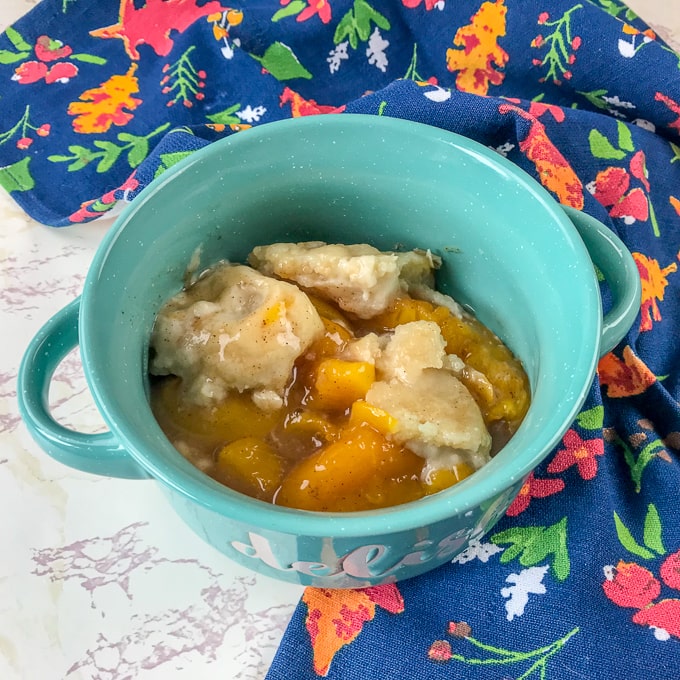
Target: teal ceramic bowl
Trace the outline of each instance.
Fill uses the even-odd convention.
[[[534,180],[505,159],[477,143],[440,129],[396,119],[354,115],[328,115],[281,121],[243,131],[195,153],[153,182],[121,215],[95,255],[80,298],[55,315],[30,343],[20,370],[18,394],[21,412],[31,434],[51,456],[82,471],[159,483],[178,515],[199,535],[234,561],[274,578],[323,587],[360,587],[395,581],[421,574],[449,560],[490,529],[505,512],[527,477],[560,440],[580,409],[594,376],[598,358],[620,341],[636,316],[640,296],[639,277],[629,252],[608,229],[581,213],[563,210]],[[437,286],[469,307],[522,359],[531,383],[533,403],[517,435],[487,466],[454,487],[413,503],[384,510],[341,514],[308,512],[273,506],[245,497],[218,484],[187,462],[170,444],[152,416],[148,400],[147,351],[153,320],[163,301],[181,288],[186,267],[198,248],[203,268],[223,258],[241,262],[254,245],[305,240],[352,243],[367,242],[381,249],[429,248],[444,259]],[[87,382],[110,432],[95,436],[61,428],[51,417],[46,398],[52,374],[65,354],[79,344]],[[593,260],[605,275],[616,302],[604,318]]]

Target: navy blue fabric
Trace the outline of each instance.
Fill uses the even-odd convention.
[[[93,220],[131,200],[169,166],[216,139],[285,117],[336,112],[392,116],[426,123],[466,135],[500,152],[535,177],[561,202],[591,214],[613,229],[632,251],[644,286],[641,313],[625,339],[603,359],[583,411],[552,454],[532,475],[500,524],[453,562],[416,579],[368,592],[305,592],[268,675],[268,680],[430,678],[521,678],[670,680],[680,677],[680,514],[678,510],[680,430],[680,139],[680,58],[619,0],[280,0],[252,0],[231,8],[216,0],[45,0],[0,38],[0,185],[35,219],[55,227]]]

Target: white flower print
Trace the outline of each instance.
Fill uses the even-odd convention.
[[[503,550],[502,548],[491,543],[483,543],[476,539],[472,539],[466,549],[455,557],[452,561],[453,563],[464,564],[473,560],[477,559],[484,563],[488,562],[489,558],[493,555]]]
[[[541,567],[530,567],[519,572],[519,574],[512,573],[506,578],[506,582],[514,585],[501,589],[500,594],[507,599],[505,606],[508,621],[512,621],[516,617],[522,616],[528,601],[529,594],[546,594],[546,589],[543,583],[543,579],[549,568],[548,565]]]
[[[389,41],[383,39],[379,29],[376,27],[370,37],[366,51],[369,63],[374,65],[383,72],[385,72],[388,64],[387,56],[384,51],[389,45]]]
[[[424,92],[424,96],[432,101],[436,102],[440,102],[447,101],[451,96],[451,92],[449,89],[435,86],[436,89]]]
[[[635,108],[634,104],[630,102],[621,100],[618,95],[613,96],[602,96],[602,99],[607,103],[613,106],[621,108],[630,109]]]
[[[343,41],[337,45],[335,49],[330,51],[326,60],[329,64],[329,69],[332,74],[339,70],[342,61],[349,58],[347,50],[349,43],[348,41]]]
[[[258,122],[267,110],[264,106],[257,106],[253,108],[248,104],[244,109],[235,112],[235,115],[239,117],[239,119],[247,123]]]
[[[490,147],[502,156],[507,157],[510,152],[515,148],[515,145],[510,142],[505,142],[507,143],[502,144],[497,147]]]
[[[655,124],[650,121],[640,118],[636,118],[633,122],[635,125],[651,132],[655,132],[656,128]]]

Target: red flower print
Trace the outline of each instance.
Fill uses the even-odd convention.
[[[74,64],[66,62],[60,62],[52,66],[45,76],[45,83],[50,84],[57,82],[65,83],[78,74],[78,69]]]
[[[78,67],[71,62],[57,60],[69,57],[72,53],[72,48],[57,40],[52,39],[44,35],[37,39],[34,48],[34,52],[39,61],[32,60],[20,64],[15,70],[12,79],[23,85],[31,84],[43,80],[49,85],[57,82],[65,83],[78,74]],[[49,67],[50,62],[55,62]]]
[[[122,185],[106,193],[99,200],[90,200],[82,203],[80,208],[69,216],[69,221],[76,223],[89,221],[94,219],[109,211],[118,200],[128,200],[128,193],[137,189],[139,185],[139,181],[135,177],[133,173]]]
[[[557,493],[564,489],[564,481],[560,479],[536,479],[532,471],[514,500],[506,512],[507,516],[517,516],[526,510],[529,506],[532,498],[544,498]]]
[[[647,199],[642,189],[636,187],[626,194],[630,184],[630,175],[624,168],[610,167],[598,173],[594,183],[594,197],[604,206],[610,208],[609,213],[613,218],[622,217],[626,224],[632,224],[637,220],[646,221],[649,216],[649,208]]]
[[[298,14],[296,19],[299,23],[305,21],[315,15],[318,15],[322,22],[322,23],[327,24],[331,21],[331,6],[327,0],[311,0],[308,6]]]
[[[436,7],[441,9],[444,5],[442,0],[425,0],[424,3],[426,11],[430,11]],[[402,0],[402,4],[407,8],[412,9],[418,7],[424,0]]]
[[[661,584],[649,570],[635,563],[627,563],[620,560],[616,567],[608,567],[607,578],[603,584],[603,590],[608,599],[618,606],[640,609],[649,605],[659,596],[661,589]]]
[[[16,69],[12,79],[17,81],[21,84],[30,84],[38,81],[44,78],[48,70],[47,66],[44,63],[35,61],[28,61],[19,65]]]
[[[472,635],[472,630],[469,624],[463,621],[458,622],[450,621],[448,627],[448,633],[452,636],[456,638],[466,638]]]
[[[431,660],[443,662],[451,660],[452,654],[452,650],[450,644],[444,640],[435,640],[428,651],[428,656]]]
[[[80,208],[68,217],[69,221],[75,223],[87,222],[99,216],[101,214],[88,209],[96,202],[93,200],[82,203]]]
[[[137,189],[139,185],[139,181],[135,177],[133,173],[122,185],[104,194],[101,198],[102,203],[108,204],[113,203],[120,199],[125,200],[128,193]]]
[[[17,140],[16,144],[17,148],[21,150],[25,150],[29,148],[33,142],[32,138],[27,137],[23,137],[18,140]]]
[[[563,441],[565,448],[558,451],[548,466],[548,472],[555,473],[562,472],[576,463],[580,476],[585,480],[593,479],[597,473],[598,466],[596,457],[604,454],[604,442],[602,438],[585,440],[580,437],[576,431],[572,429],[565,434]]]
[[[640,625],[647,625],[664,631],[673,637],[680,638],[680,599],[664,599],[652,605],[637,612],[633,617],[633,622]]]
[[[634,154],[630,162],[630,170],[632,175],[641,181],[648,192],[650,191],[650,185],[648,179],[648,175],[646,167],[646,160],[644,152],[641,150]]]
[[[66,58],[72,53],[72,48],[57,40],[53,40],[45,35],[41,35],[36,41],[34,49],[36,57],[44,62],[48,62]]]
[[[565,118],[564,110],[559,106],[538,102],[531,102],[528,113],[538,118],[546,112],[550,112],[555,120],[558,122],[563,122]]]
[[[680,550],[666,558],[666,559],[661,566],[660,571],[661,578],[666,585],[675,589],[680,590]]]

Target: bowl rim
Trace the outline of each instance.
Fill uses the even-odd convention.
[[[487,473],[494,493],[483,493],[474,478],[491,464],[484,466],[477,474],[446,490],[411,503],[374,510],[338,513],[309,511],[273,505],[238,493],[220,484],[195,468],[189,472],[179,471],[160,456],[152,457],[137,444],[138,436],[107,398],[106,390],[85,374],[96,405],[113,433],[137,463],[168,489],[225,518],[243,522],[241,515],[247,512],[246,523],[264,530],[293,535],[344,538],[392,534],[440,522],[473,509],[500,496],[525,479],[559,442],[582,406],[596,370],[602,322],[601,301],[593,269],[594,297],[591,311],[593,328],[592,353],[588,365],[578,367],[584,382],[564,418],[562,427],[549,437],[542,451],[524,461],[504,462],[502,469]],[[80,309],[80,341],[84,367],[97,363],[97,349],[91,343],[87,320],[92,314],[96,281],[109,253],[119,236],[141,208],[164,186],[177,180],[182,174],[225,147],[255,144],[258,138],[293,130],[303,133],[308,128],[342,129],[365,134],[368,127],[408,136],[421,135],[459,149],[492,166],[498,166],[534,198],[551,216],[570,246],[581,253],[584,262],[591,262],[588,252],[576,229],[553,197],[527,172],[501,155],[480,143],[457,133],[423,123],[393,117],[343,113],[291,118],[265,123],[223,138],[196,151],[150,182],[134,200],[123,209],[97,249],[86,278]],[[418,505],[418,513],[413,512],[414,504]],[[175,450],[168,440],[168,450]]]

